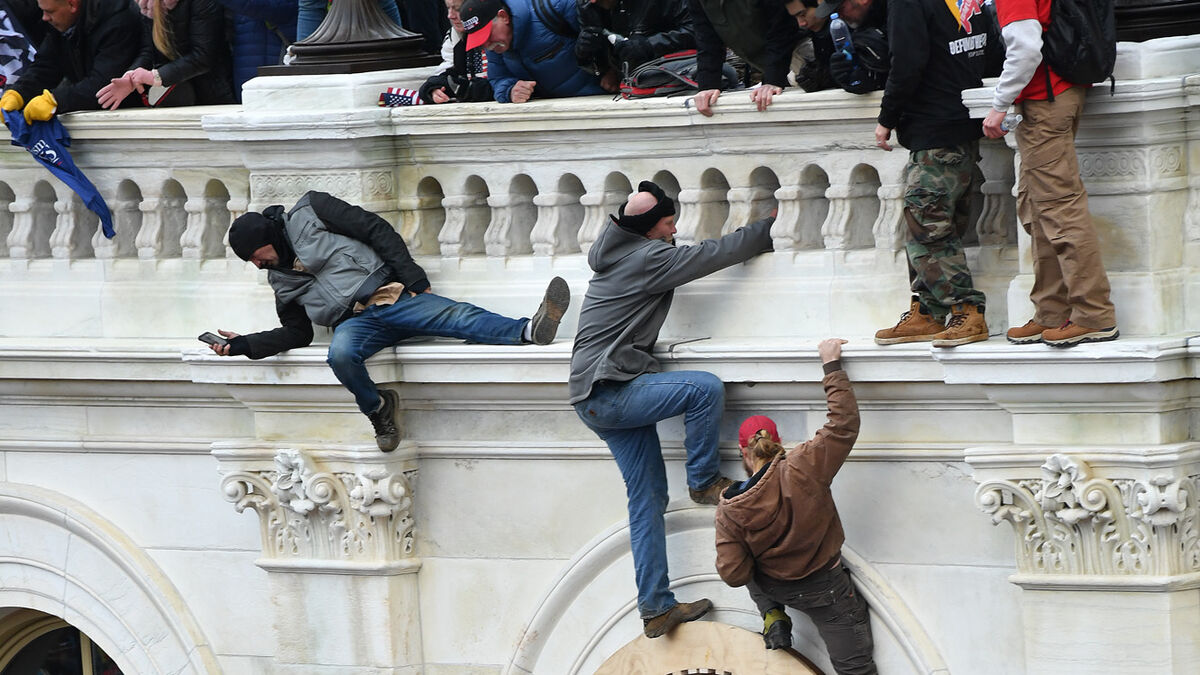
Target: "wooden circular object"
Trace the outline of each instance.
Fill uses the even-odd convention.
[[[824,675],[811,662],[793,650],[766,650],[760,634],[726,624],[702,620],[680,625],[667,635],[655,639],[639,636],[609,657],[595,673],[598,675]]]

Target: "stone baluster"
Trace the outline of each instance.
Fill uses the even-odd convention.
[[[537,208],[537,221],[531,233],[531,238],[533,253],[538,256],[549,256],[568,253],[578,250],[578,232],[583,215],[578,196],[568,193],[552,192],[535,195],[532,201]]]
[[[162,250],[162,217],[161,200],[157,198],[145,198],[139,203],[138,207],[142,214],[142,223],[135,240],[138,258],[144,260],[154,260],[158,258]]]
[[[57,214],[55,228],[51,233],[49,241],[52,257],[56,259],[69,260],[92,256],[90,232],[94,231],[98,223],[98,217],[85,207],[80,199],[72,193],[67,198],[58,200],[53,204]]]
[[[680,191],[677,200],[678,207],[676,219],[677,232],[675,238],[680,245],[689,245],[706,239],[719,237],[723,226],[727,218],[725,198],[728,191],[723,188],[708,187],[710,188],[686,189]]]
[[[976,225],[980,244],[986,246],[1002,246],[1016,243],[1016,216],[1015,201],[1011,194],[1012,186],[1011,181],[987,180],[981,187],[983,207]]]
[[[186,227],[180,239],[182,258],[196,260],[206,257],[204,249],[206,234],[209,224],[207,214],[207,199],[200,197],[188,198],[184,205],[186,216]]]
[[[457,257],[484,252],[484,235],[489,223],[490,213],[485,196],[477,194],[466,194],[462,195],[448,195],[441,200],[446,212],[446,221],[438,236],[441,254],[447,257]]]
[[[9,208],[10,203],[0,204],[0,257],[7,257],[9,251],[7,239],[12,230],[13,220],[13,215]]]
[[[100,259],[107,259],[133,257],[136,253],[135,237],[140,228],[141,214],[138,208],[139,201],[135,199],[118,199],[111,202],[115,234],[114,238],[110,239],[104,236],[101,230],[97,229],[92,236],[91,242],[96,257]]]
[[[609,221],[609,214],[615,214],[621,205],[629,196],[628,192],[620,190],[606,190],[597,192],[588,192],[581,196],[579,200],[584,209],[583,222],[580,227],[578,237],[579,248],[585,254]]]
[[[229,228],[234,220],[248,212],[249,206],[248,200],[243,197],[231,197],[227,204],[229,212],[229,222],[223,229],[221,240],[225,252],[224,257],[229,260],[241,262],[240,260],[229,245],[228,240],[229,232]]]
[[[879,213],[872,227],[875,244],[875,248],[890,251],[897,251],[904,248],[906,240],[904,220],[903,216],[905,184],[882,184],[876,192],[879,203]]]
[[[820,229],[825,249],[839,250],[859,248],[867,244],[867,239],[871,232],[870,226],[861,223],[865,198],[869,197],[872,202],[876,199],[877,186],[865,183],[856,183],[848,185],[832,185],[825,192],[830,202],[828,216]],[[872,215],[872,223],[876,221],[876,216]]]
[[[768,187],[761,186],[732,188],[728,191],[729,213],[721,229],[722,235],[736,231],[737,229],[767,216],[773,207],[774,190]]]
[[[530,236],[534,223],[534,218],[531,196],[522,194],[499,194],[488,196],[487,201],[492,210],[492,218],[484,234],[485,252],[489,257],[505,257],[524,254],[531,252]]]
[[[824,222],[829,206],[825,198],[825,186],[807,185],[784,185],[775,191],[775,197],[778,202],[778,213],[771,231],[775,251],[783,251],[821,248],[820,224]]]
[[[442,197],[438,195],[423,195],[412,197],[404,197],[397,200],[400,214],[400,232],[410,250],[415,253],[437,253],[438,235],[446,221],[446,213],[442,206]]]
[[[14,260],[27,260],[31,258],[34,249],[32,236],[34,227],[36,211],[34,207],[36,202],[31,199],[17,198],[7,206],[12,216],[12,227],[6,238],[6,244],[10,258]]]

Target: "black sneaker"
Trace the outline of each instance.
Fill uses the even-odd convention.
[[[400,438],[398,429],[395,423],[395,414],[398,407],[398,395],[394,391],[386,389],[380,389],[381,404],[378,410],[367,415],[374,428],[377,445],[382,452],[393,452],[398,446]]]
[[[547,345],[554,341],[559,324],[569,305],[570,299],[570,290],[565,280],[560,277],[554,277],[550,282],[545,292],[543,300],[530,322],[530,329],[531,341],[538,345]]]

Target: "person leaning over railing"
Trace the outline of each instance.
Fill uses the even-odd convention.
[[[138,41],[129,37],[138,34],[138,17],[133,5],[126,0],[41,0],[43,19],[51,28],[39,46],[34,62],[23,72],[18,82],[0,96],[0,108],[6,111],[23,110],[27,122],[49,120],[55,113],[100,109],[97,92],[114,78],[120,77],[137,55]]]
[[[423,103],[474,102],[493,100],[493,91],[487,76],[487,58],[482,48],[467,49],[464,29],[460,13],[463,0],[445,0],[447,16],[451,24],[441,48],[442,64],[439,72],[426,80],[419,90],[419,97]]]
[[[778,0],[747,0],[743,2],[725,2],[721,0],[688,0],[698,52],[697,84],[700,90],[692,99],[698,112],[708,117],[713,114],[712,107],[720,96],[722,79],[721,70],[727,47],[762,73],[762,84],[751,90],[750,97],[760,111],[764,111],[788,84],[788,74],[792,54],[802,35],[795,22],[790,19]]]
[[[230,52],[224,29],[224,9],[213,0],[136,0],[143,16],[140,52],[127,71],[97,93],[97,99],[105,109],[115,109],[135,90],[139,93],[143,103],[151,107],[234,103]]]
[[[590,95],[604,93],[597,77],[578,68],[573,48],[580,31],[575,0],[465,0],[460,8],[461,18],[467,37],[466,49],[471,50],[481,46],[487,49],[488,75],[497,103],[523,103],[533,98],[548,98]]]
[[[600,76],[601,85],[607,92],[618,92],[623,76],[648,61],[664,55],[694,48],[695,44],[690,17],[686,0],[577,0],[581,33],[575,44],[576,60],[581,68]]]

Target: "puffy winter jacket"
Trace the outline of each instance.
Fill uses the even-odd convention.
[[[229,10],[233,19],[231,44],[233,64],[233,79],[236,97],[240,102],[242,87],[246,81],[257,76],[257,67],[280,64],[286,47],[296,39],[297,2],[293,0],[217,0]]]
[[[508,4],[511,11],[514,43],[502,54],[488,51],[488,78],[492,85],[496,101],[504,103],[510,102],[510,91],[518,80],[533,81],[537,83],[534,93],[535,98],[580,96],[604,93],[596,76],[580,70],[577,65],[574,52],[575,38],[580,31],[575,0],[510,0]],[[533,3],[543,7],[542,12],[551,15],[544,17],[534,10]],[[554,24],[561,24],[557,33],[550,26]]]

